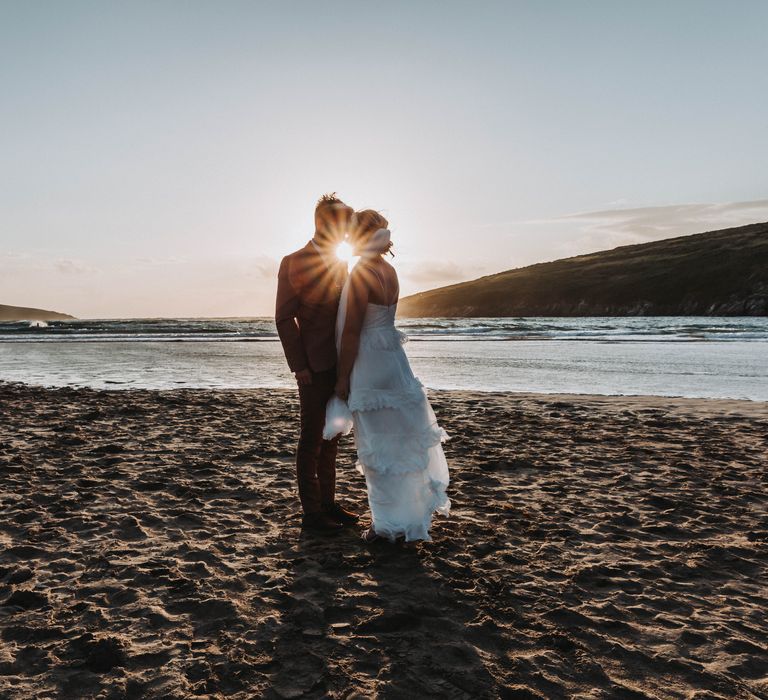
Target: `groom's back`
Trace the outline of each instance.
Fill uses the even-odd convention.
[[[275,321],[289,366],[293,372],[308,368],[316,372],[332,368],[336,363],[335,326],[341,288],[346,278],[346,265],[340,262],[328,262],[314,247],[310,241],[304,248],[283,257],[278,275]]]

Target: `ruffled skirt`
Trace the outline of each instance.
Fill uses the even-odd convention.
[[[448,437],[438,424],[422,384],[414,377],[402,345],[404,336],[393,328],[364,329],[358,355],[351,377],[351,388],[348,404],[353,416],[355,440],[358,456],[357,469],[365,476],[373,527],[377,534],[392,540],[402,536],[406,541],[431,540],[429,532],[433,513],[448,514],[451,505],[446,493],[449,482],[448,466],[441,444]]]

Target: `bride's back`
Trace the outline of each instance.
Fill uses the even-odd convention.
[[[362,260],[358,263],[362,279],[368,291],[368,303],[383,306],[395,306],[399,298],[399,282],[396,269],[380,257],[372,260]]]

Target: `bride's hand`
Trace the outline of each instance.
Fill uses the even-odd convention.
[[[337,379],[335,387],[335,393],[338,397],[344,401],[348,400],[349,392],[349,378],[341,378],[341,377]]]

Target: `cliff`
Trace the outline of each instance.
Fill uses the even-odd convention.
[[[41,321],[75,319],[70,315],[57,312],[34,308],[10,306],[0,304],[0,321],[43,320]]]
[[[734,315],[757,316],[768,315],[768,222],[621,247],[610,250],[532,265],[405,297],[399,303],[399,315],[409,317],[597,316]]]

